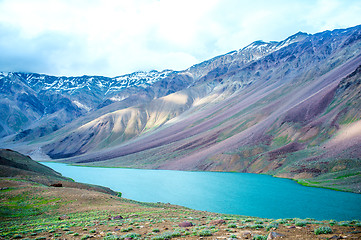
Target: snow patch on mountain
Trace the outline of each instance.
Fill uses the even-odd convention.
[[[31,88],[36,92],[48,91],[61,93],[65,93],[71,95],[75,94],[81,90],[85,90],[94,92],[98,92],[105,95],[109,93],[120,91],[127,88],[134,87],[146,88],[154,83],[167,77],[173,71],[169,70],[165,70],[160,72],[154,70],[149,72],[137,72],[130,74],[114,77],[113,78],[98,76],[64,77],[56,77],[43,74],[29,73],[24,73],[18,72],[14,73],[10,72],[0,72],[0,79],[7,82],[12,82],[14,76]],[[85,109],[84,107],[80,107]]]
[[[76,105],[78,107],[87,111],[90,111],[91,109],[91,108],[83,104],[76,100],[73,100],[72,103]]]

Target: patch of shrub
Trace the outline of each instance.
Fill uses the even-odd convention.
[[[229,224],[228,223],[228,228],[237,228],[237,225],[233,223]]]
[[[258,228],[263,228],[265,227],[261,224],[255,224],[248,226],[251,228],[260,229]]]
[[[81,237],[81,240],[85,240],[91,237],[89,235],[85,235]]]
[[[133,239],[140,239],[138,238],[142,235],[135,233],[129,233],[125,235],[120,238],[121,239],[130,239],[128,238]]]
[[[207,236],[212,236],[212,232],[208,229],[203,229],[198,232],[198,236],[204,237]]]
[[[267,240],[267,236],[259,235],[255,235],[253,238],[253,240]]]
[[[314,232],[316,235],[323,234],[328,234],[333,232],[331,228],[327,226],[322,226],[314,230]]]
[[[129,232],[133,230],[133,228],[131,227],[127,227],[129,228],[125,228],[121,229],[121,232]]]
[[[360,222],[357,220],[353,220],[349,222],[351,223],[349,224],[356,224]]]
[[[299,221],[295,221],[295,225],[301,227],[303,227],[307,225],[309,223],[306,221],[297,220]]]
[[[280,224],[284,224],[288,222],[287,221],[283,219],[281,219],[279,220],[276,221]]]
[[[330,220],[329,223],[331,226],[335,225],[336,223],[336,221],[334,220]]]
[[[275,229],[277,229],[279,224],[278,222],[273,222],[269,223],[266,227],[267,232],[268,231],[274,228]]]
[[[119,240],[120,238],[120,236],[114,235],[109,235],[111,236],[107,236],[102,239],[104,240]]]
[[[182,234],[178,231],[171,232],[169,231],[167,232],[165,232],[159,235],[155,236],[150,239],[155,240],[163,240],[170,239],[174,237],[180,237],[181,235]]]
[[[349,222],[347,221],[342,221],[344,222],[339,222],[339,225],[342,226],[351,226]]]

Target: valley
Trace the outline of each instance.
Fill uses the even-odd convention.
[[[328,31],[314,34],[298,33],[280,42],[269,42],[257,41],[242,49],[225,54],[193,66],[183,71],[141,72],[113,78],[83,76],[72,78],[20,73],[3,73],[0,80],[1,108],[1,147],[11,148],[32,156],[46,156],[42,159],[80,165],[197,171],[216,171],[258,173],[293,179],[304,185],[361,193],[360,157],[361,133],[361,95],[361,26],[351,28]]]

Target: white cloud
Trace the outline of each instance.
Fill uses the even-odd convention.
[[[313,33],[328,29],[350,27],[361,23],[361,1],[353,0],[317,0],[277,0],[273,1],[265,0],[244,1],[238,0],[105,0],[1,0],[0,6],[0,71],[29,71],[60,75],[75,75],[92,74],[114,76],[140,70],[163,69],[168,68],[178,70],[185,69],[191,65],[229,51],[241,48],[256,40],[281,40],[299,31]]]

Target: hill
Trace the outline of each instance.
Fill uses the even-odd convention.
[[[25,156],[19,153],[9,149],[0,149],[0,177],[4,180],[9,180],[11,183],[15,179],[47,186],[51,186],[64,187],[72,188],[83,189],[105,193],[117,196],[119,193],[115,192],[110,189],[105,187],[87,184],[83,184],[75,182],[71,179],[64,177],[59,173],[50,168],[39,163],[33,160],[29,156]]]

